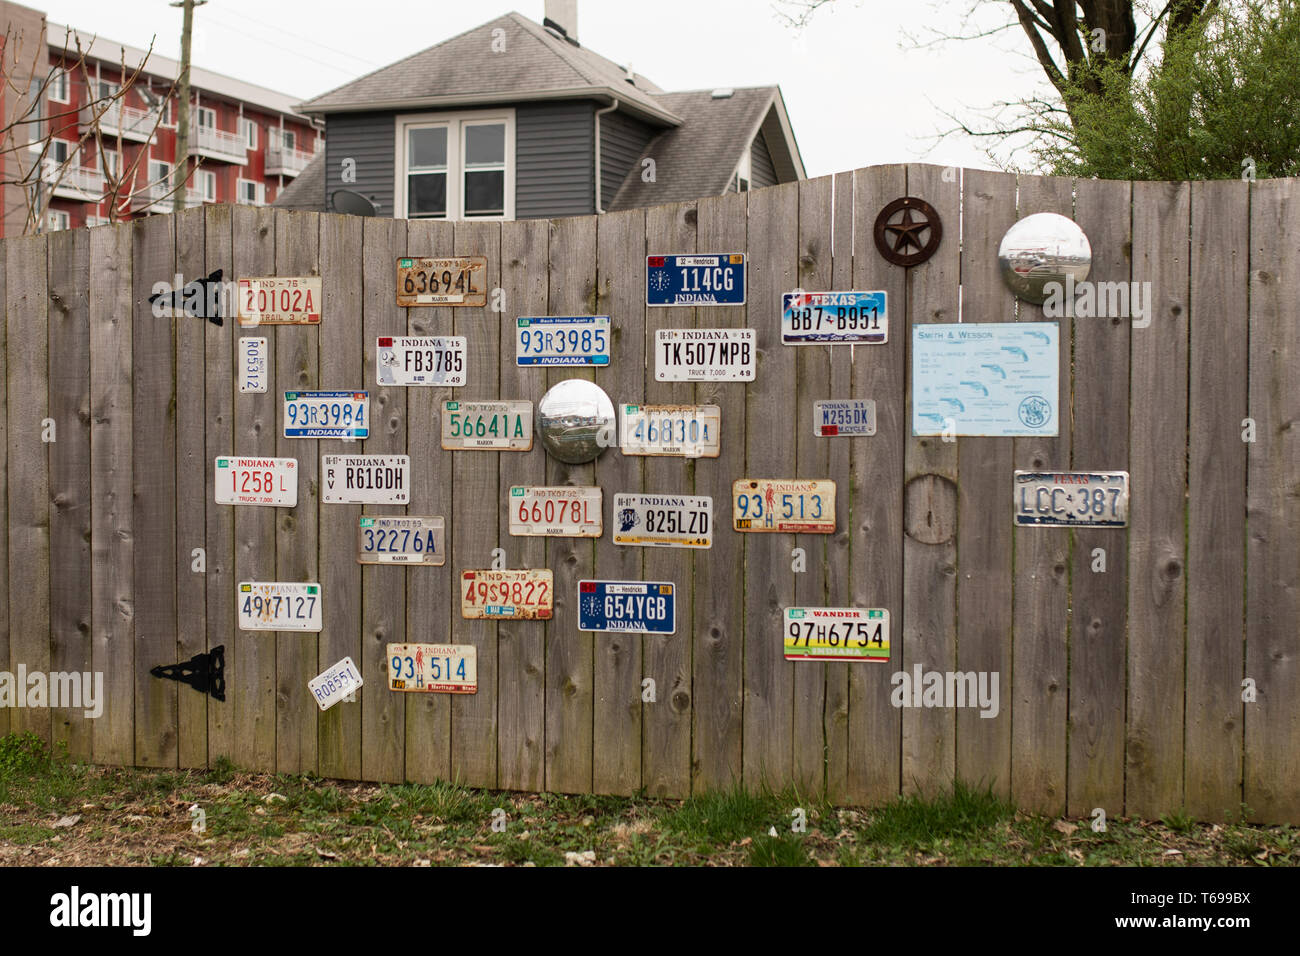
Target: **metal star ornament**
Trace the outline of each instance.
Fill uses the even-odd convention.
[[[902,197],[891,202],[882,209],[875,222],[874,235],[877,248],[882,257],[893,264],[908,267],[917,265],[929,259],[937,249],[942,239],[942,221],[936,210],[927,202],[916,197]]]

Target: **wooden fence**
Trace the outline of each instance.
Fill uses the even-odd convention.
[[[1077,181],[912,165],[879,167],[694,203],[556,221],[411,222],[214,205],[116,226],[2,241],[0,380],[6,383],[0,511],[9,544],[0,551],[0,670],[103,672],[106,704],[95,720],[74,709],[0,708],[0,728],[65,741],[76,759],[155,767],[202,767],[224,755],[241,767],[376,781],[455,779],[479,787],[675,796],[765,780],[863,804],[980,780],[1024,807],[1055,813],[1155,816],[1182,808],[1207,821],[1249,806],[1253,820],[1300,823],[1300,302],[1299,181],[1176,183]],[[978,323],[1042,317],[1005,290],[995,266],[999,237],[1018,217],[1043,210],[1073,216],[1091,237],[1094,280],[1150,282],[1155,296],[1149,328],[1121,319],[1062,319],[1062,430],[1057,438],[911,438],[909,424],[909,327],[959,319]],[[543,454],[450,453],[439,447],[439,405],[444,399],[538,398],[551,383],[573,376],[595,377],[615,401],[721,405],[722,457],[690,461],[605,454],[593,464],[569,467]],[[354,559],[358,506],[319,506],[319,458],[359,446],[280,437],[283,389],[364,387],[371,389],[372,432],[364,453],[409,453],[414,477],[411,513],[447,515],[448,562],[442,568],[360,567]],[[721,527],[709,552],[618,547],[610,539],[511,538],[505,504],[510,485],[568,483],[619,490],[711,494]],[[240,395],[233,365],[239,326],[153,316],[147,299],[155,282],[219,269],[227,276],[321,274],[325,299],[320,327],[262,327],[270,342],[270,392]],[[1010,503],[1013,469],[1130,471],[1133,507],[1128,529],[1013,528]],[[793,289],[887,289],[893,326],[886,346],[794,349],[779,344],[779,295]],[[890,608],[895,638],[889,665],[783,661],[780,609],[791,604]],[[726,525],[731,481],[741,476],[834,478],[841,494],[835,535],[735,534]],[[643,356],[656,327],[755,327],[760,359],[752,385],[657,383]],[[589,577],[678,581],[681,593],[675,636],[594,635],[576,630],[576,581]],[[749,252],[748,307],[645,309],[646,253]],[[611,314],[612,363],[596,372],[516,367],[508,324],[516,315]],[[554,569],[557,607],[550,622],[463,621],[456,584],[461,569],[487,566],[500,546],[510,566]],[[490,286],[503,289],[505,310],[395,307],[394,259],[455,253],[487,255]],[[463,389],[378,388],[373,375],[378,334],[465,334],[470,378]],[[449,640],[478,646],[479,691],[475,696],[402,695],[386,689],[385,643]],[[321,581],[325,628],[319,635],[237,631],[234,590],[238,580]],[[215,505],[213,458],[227,454],[296,457],[302,472],[296,509]],[[973,709],[892,707],[891,674],[921,664],[925,670],[998,672],[1001,707],[992,719]],[[935,257],[911,271],[889,265],[875,251],[871,226],[884,203],[910,193],[940,211],[947,233]],[[828,441],[811,435],[811,403],[850,395],[877,401],[877,435]],[[222,643],[227,651],[225,702],[148,673]],[[307,681],[348,654],[367,680],[354,702],[317,712]],[[792,572],[793,548],[807,549],[807,572]],[[656,701],[642,702],[643,677],[657,682]],[[194,572],[194,548],[205,548],[206,571]]]

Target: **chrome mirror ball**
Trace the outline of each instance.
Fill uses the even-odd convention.
[[[1021,299],[1039,305],[1043,304],[1051,294],[1050,283],[1059,283],[1062,297],[1073,284],[1066,282],[1070,275],[1074,284],[1087,278],[1091,264],[1091,248],[1087,236],[1075,222],[1064,216],[1054,213],[1036,213],[1023,218],[1007,230],[1000,244],[998,258],[1002,277],[1009,289]]]
[[[547,452],[558,460],[571,464],[581,464],[595,460],[606,447],[615,444],[615,414],[613,405],[607,394],[593,382],[582,379],[569,379],[555,385],[538,401],[535,430]]]

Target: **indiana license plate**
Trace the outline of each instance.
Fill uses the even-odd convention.
[[[756,351],[754,329],[657,329],[655,341],[656,381],[753,381],[755,373]]]
[[[675,589],[673,584],[664,582],[599,581],[588,580],[579,582],[579,631],[612,631],[670,635],[675,633]]]
[[[549,536],[600,537],[603,527],[602,504],[602,489],[598,487],[535,487],[513,486],[510,492],[510,534],[517,536]]]
[[[322,468],[322,503],[405,505],[410,501],[410,457],[405,455],[324,455],[321,460]]]
[[[346,657],[310,680],[308,686],[321,711],[325,711],[337,703],[346,699],[365,683],[351,657]]]
[[[1014,475],[1015,521],[1017,525],[1040,526],[1123,527],[1127,525],[1129,497],[1129,476],[1127,472],[1042,473],[1017,470]]]
[[[396,285],[397,292],[396,303],[399,307],[440,306],[483,307],[486,303],[486,280],[487,260],[482,255],[438,258],[399,258],[397,262]]]
[[[249,458],[218,455],[214,464],[215,503],[236,505],[240,504],[285,507],[295,507],[297,502],[297,460],[292,458]]]
[[[240,337],[238,353],[239,379],[239,389],[241,393],[264,393],[268,391],[267,367],[267,339],[262,337]]]
[[[238,321],[243,326],[290,324],[319,324],[321,317],[322,281],[320,276],[302,277],[264,277],[239,280],[238,301]]]
[[[835,437],[870,436],[876,434],[876,404],[874,400],[858,399],[817,401],[814,404],[814,434],[820,437]]]
[[[477,690],[477,648],[473,645],[405,644],[387,644],[389,686],[391,691],[436,693],[475,694]]]
[[[635,546],[709,549],[712,543],[712,498],[708,496],[664,495],[621,493],[614,496],[613,516],[616,529],[612,538],[616,544]]]
[[[464,450],[471,449],[513,451],[530,451],[533,441],[533,406],[530,400],[504,400],[503,401],[443,402],[442,409],[441,446],[444,450]]]
[[[624,455],[700,457],[717,458],[720,453],[720,408],[716,405],[658,405],[654,406],[626,404],[620,406],[620,446]]]
[[[838,292],[789,293],[782,296],[782,343],[789,345],[844,344],[884,344],[888,337],[887,292],[883,291],[848,291]]]
[[[736,531],[753,532],[830,533],[835,532],[835,484],[834,480],[774,479],[741,479],[733,482],[733,526]]]
[[[553,572],[548,569],[520,569],[516,570],[466,570],[461,574],[461,612],[464,619],[550,619],[553,614]]]
[[[784,656],[786,660],[887,662],[890,657],[889,614],[888,609],[858,608],[791,607],[784,611]]]
[[[409,337],[384,337],[377,338],[376,361],[376,382],[382,386],[431,386],[458,387],[466,384],[466,338],[461,336]]]
[[[745,255],[741,253],[729,254],[706,254],[647,256],[646,285],[646,305],[651,306],[690,306],[745,305]]]
[[[284,438],[364,439],[368,436],[368,392],[336,391],[286,392],[284,394]]]
[[[238,625],[241,630],[296,631],[322,631],[322,607],[319,583],[259,582],[241,582],[238,587],[237,600]]]
[[[359,516],[357,562],[363,564],[418,564],[440,566],[445,563],[445,522],[443,516],[413,516],[409,515],[369,516]]]
[[[518,317],[516,328],[516,361],[518,366],[604,366],[610,364],[609,341],[610,318],[603,316],[548,317]]]

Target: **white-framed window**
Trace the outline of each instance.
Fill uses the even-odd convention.
[[[51,139],[49,143],[49,147],[46,157],[59,165],[66,162],[75,150],[75,144],[68,141],[57,139]]]
[[[745,192],[749,191],[752,174],[752,146],[745,151],[733,180],[733,186],[736,192]]]
[[[241,179],[237,180],[237,200],[240,204],[244,204],[260,206],[265,204],[265,189],[264,184],[251,180]]]
[[[121,88],[119,84],[106,81],[99,81],[97,85],[98,95],[99,99],[104,100],[117,95]]]
[[[52,232],[66,230],[70,228],[70,215],[67,211],[59,210],[49,210],[47,214],[47,229]]]
[[[255,121],[247,118],[240,118],[241,135],[245,142],[248,149],[255,150],[258,148],[258,127]]]
[[[165,191],[170,182],[172,168],[170,164],[164,161],[149,159],[148,164],[148,184],[159,191]]]
[[[169,96],[162,102],[161,109],[162,116],[160,121],[160,125],[166,128],[175,129],[177,124],[173,97]]]
[[[196,176],[196,187],[200,192],[204,202],[217,202],[217,177],[215,171],[205,170],[198,170]]]
[[[514,110],[499,110],[449,114],[411,114],[396,118],[396,155],[399,159],[395,187],[395,215],[401,218],[466,219],[514,219]]]
[[[197,107],[195,111],[195,122],[200,128],[216,129],[216,110],[206,107]]]
[[[47,88],[47,97],[52,101],[65,104],[70,102],[69,91],[69,80],[67,72],[60,68],[55,68]]]
[[[281,146],[284,150],[291,151],[296,150],[296,131],[289,129],[281,129],[279,132],[279,141]]]

